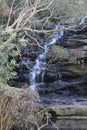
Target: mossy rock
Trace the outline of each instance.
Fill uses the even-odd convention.
[[[56,45],[52,45],[47,55],[47,59],[49,63],[52,63],[61,62],[65,60],[68,60],[69,55],[66,49],[60,46]]]

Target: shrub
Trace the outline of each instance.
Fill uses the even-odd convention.
[[[39,97],[37,92],[27,89],[22,89],[24,90],[17,91],[10,89],[3,89],[3,91],[0,91],[0,130],[27,130],[31,129],[34,130],[35,127],[39,128],[42,124],[42,120],[43,112],[42,113],[37,103],[39,101]]]

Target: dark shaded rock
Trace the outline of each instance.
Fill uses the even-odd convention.
[[[78,64],[68,64],[63,67],[68,71],[72,72],[73,73],[77,73],[75,74],[82,76],[80,75],[84,75],[87,74],[87,66],[86,68],[87,64],[87,63],[82,63]]]
[[[10,80],[8,84],[13,87],[21,88],[26,84],[26,80],[25,82],[19,82],[19,80],[17,81],[16,79],[16,82],[13,78],[13,80]]]
[[[37,39],[38,37],[38,41],[41,45],[41,43],[45,42],[45,37],[44,33],[40,33],[39,35],[38,33]]]
[[[44,76],[44,82],[49,83],[57,81],[57,75],[49,72],[46,72]]]
[[[62,43],[61,41],[62,44],[60,44],[64,46],[65,47],[69,47],[67,48],[71,47],[76,48],[74,47],[79,47],[85,45],[87,45],[87,39],[81,39],[79,36],[77,39],[73,38],[63,39]]]
[[[71,36],[76,35],[85,34],[83,35],[87,34],[87,25],[83,24],[84,25],[78,25],[80,26],[76,27],[72,30],[73,29],[69,30],[65,30],[64,33],[66,36],[70,36],[71,34]]]
[[[20,74],[14,77],[14,81],[16,82],[25,83],[23,82],[29,83],[29,73],[23,73],[25,74],[21,73]]]
[[[77,74],[66,71],[65,72],[61,72],[61,77],[60,77],[63,81],[67,81],[78,78],[80,76]]]
[[[18,64],[18,68],[17,66],[15,70],[17,71],[17,73],[21,73],[22,72],[23,73],[30,72],[31,69],[34,64],[33,62],[28,60],[27,58],[23,58],[22,60],[24,61],[20,61],[16,64]]]
[[[22,59],[27,60],[35,61],[35,60],[37,56],[40,52],[38,50],[36,51],[27,51],[26,53],[22,52],[23,54],[21,56]]]
[[[30,52],[29,55],[29,57],[31,61],[35,61],[35,60],[37,56],[37,52]]]
[[[65,71],[64,67],[59,65],[57,62],[56,64],[48,65],[48,68],[47,68],[49,72],[54,73],[59,73]]]
[[[60,66],[59,64],[52,64],[54,65],[50,65],[48,69],[50,73],[56,74],[57,76],[57,80],[59,79],[63,79],[61,80],[65,81],[72,79],[75,79],[81,76],[78,76],[80,75],[73,72],[68,70],[69,69],[64,69],[64,66]]]
[[[31,43],[33,44],[28,44],[27,47],[28,50],[32,52],[33,51],[37,51],[38,49],[38,48],[37,44],[35,44]]]

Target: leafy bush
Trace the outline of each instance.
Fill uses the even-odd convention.
[[[17,33],[15,33],[14,29],[6,28],[8,29],[4,28],[6,29],[2,28],[4,29],[0,30],[1,35],[0,42],[0,77],[4,82],[12,78],[16,75],[15,68],[15,67],[19,67],[18,66],[16,62],[16,59],[18,56],[21,57],[21,53],[20,55],[22,49],[26,46],[26,39],[23,38],[25,37],[17,37]]]
[[[0,42],[0,78],[4,79],[4,81],[7,80],[16,74],[14,70],[17,65],[16,66],[16,62],[13,56],[12,57],[13,53],[16,57],[18,55],[14,53],[16,53],[16,51],[14,51],[13,47],[14,49],[14,45],[10,43],[5,45],[4,45],[3,41],[1,44]]]

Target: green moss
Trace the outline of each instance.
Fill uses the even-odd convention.
[[[67,51],[64,47],[56,45],[52,45],[51,48],[54,52],[59,53],[60,53],[61,57],[63,54],[67,57],[68,56],[68,52]]]
[[[67,60],[69,56],[69,55],[66,49],[60,46],[56,45],[52,45],[50,50],[49,51],[47,55],[47,60],[48,58],[49,63],[54,63],[59,61],[60,62],[64,60]]]

